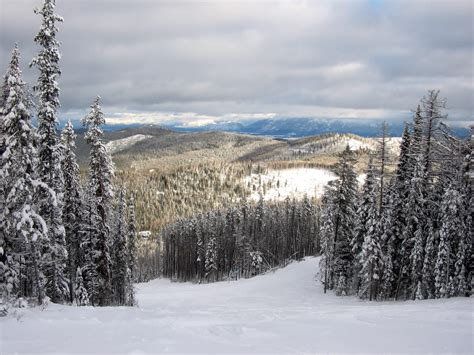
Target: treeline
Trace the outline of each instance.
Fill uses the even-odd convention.
[[[321,276],[325,289],[335,290],[337,295],[357,294],[362,298],[373,300],[403,299],[422,299],[469,295],[471,286],[472,208],[473,204],[472,189],[472,141],[463,141],[454,136],[442,120],[447,117],[443,112],[446,100],[439,98],[438,91],[429,91],[427,96],[423,98],[411,124],[407,124],[403,134],[399,159],[394,175],[387,182],[386,165],[386,152],[383,140],[378,154],[368,168],[366,181],[361,192],[357,191],[356,175],[354,171],[355,159],[348,148],[342,153],[336,171],[339,178],[329,184],[322,201],[321,234]]]
[[[318,206],[307,198],[301,201],[287,199],[284,203],[264,204],[263,199],[253,206],[243,202],[236,206],[180,220],[166,228],[161,234],[164,245],[163,276],[182,281],[192,280],[200,282],[209,282],[228,279],[248,278],[269,269],[286,263],[291,259],[300,259],[307,255],[313,255],[319,252],[319,213]]]
[[[134,192],[137,221],[137,227],[139,231],[151,231],[152,238],[138,238],[138,251],[136,279],[140,283],[159,277],[161,273],[161,247],[156,237],[165,227],[179,219],[188,218],[195,214],[217,209],[233,204],[249,195],[249,191],[244,184],[243,177],[253,168],[244,164],[239,164],[215,163],[183,165],[177,168],[163,167],[145,171],[124,170],[117,174],[117,180],[129,190]]]
[[[34,108],[21,75],[19,50],[16,46],[2,84],[0,127],[0,313],[6,314],[9,306],[35,300],[42,305],[47,298],[56,303],[71,303],[79,305],[108,305],[113,304],[130,305],[134,303],[133,280],[135,276],[136,254],[136,237],[133,201],[127,201],[125,191],[113,186],[114,167],[102,140],[103,133],[101,127],[105,122],[98,98],[92,104],[90,113],[81,120],[87,130],[86,139],[90,147],[90,155],[87,182],[82,186],[79,179],[79,170],[75,153],[75,135],[70,121],[59,136],[57,114],[59,106],[59,87],[56,79],[60,75],[59,60],[59,44],[56,39],[57,25],[63,19],[54,13],[55,0],[45,0],[43,6],[37,12],[42,18],[41,28],[34,41],[41,46],[41,51],[31,64],[39,69],[39,76],[35,88],[38,104],[36,108],[38,127],[33,127],[30,114]]]
[[[150,230],[156,233],[160,232],[164,227],[180,218],[186,218],[198,213],[217,209],[246,197],[250,194],[242,180],[252,168],[244,164],[213,163],[185,164],[176,168],[162,167],[145,171],[125,170],[117,173],[117,180],[130,190],[134,191],[136,201],[137,227],[141,230]]]

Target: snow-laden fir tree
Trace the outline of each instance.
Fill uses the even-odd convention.
[[[338,178],[328,185],[328,193],[332,196],[329,200],[332,205],[328,208],[333,211],[327,215],[332,217],[332,221],[327,225],[332,229],[325,238],[329,236],[332,240],[331,251],[332,255],[326,255],[325,260],[329,262],[324,272],[329,271],[327,283],[330,288],[336,286],[336,294],[340,295],[348,293],[348,285],[352,275],[353,256],[351,250],[351,242],[353,238],[353,234],[356,221],[356,197],[357,181],[353,166],[356,161],[348,145],[345,149],[340,155],[340,159],[335,169],[336,174]]]
[[[217,246],[216,241],[214,237],[211,237],[208,242],[206,246],[205,265],[205,276],[208,281],[215,281],[217,278]]]
[[[367,175],[365,180],[357,206],[356,220],[356,224],[353,237],[351,241],[351,249],[354,260],[354,283],[353,288],[358,293],[360,284],[359,273],[362,268],[361,260],[359,260],[359,256],[361,253],[364,240],[368,233],[368,229],[372,227],[372,222],[376,220],[377,216],[374,212],[377,204],[377,201],[373,199],[376,188],[375,171],[372,160],[370,159],[367,171]]]
[[[333,289],[334,284],[331,276],[333,272],[333,260],[334,252],[333,248],[334,244],[334,223],[336,211],[334,201],[334,197],[335,191],[333,187],[333,183],[329,182],[322,198],[321,221],[320,235],[321,243],[321,256],[319,266],[320,274],[320,278],[324,286],[324,290],[325,294],[328,289]],[[288,204],[289,206],[289,199]]]
[[[427,220],[428,225],[426,230],[427,232],[426,242],[424,250],[424,257],[422,271],[421,283],[420,287],[421,297],[430,299],[434,297],[434,268],[436,260],[436,247],[435,242],[438,238],[437,237],[437,232],[434,228],[433,222],[431,220]]]
[[[63,178],[61,166],[61,147],[57,130],[57,111],[60,105],[59,98],[60,91],[57,80],[60,74],[59,62],[60,58],[59,43],[56,37],[58,29],[56,24],[63,19],[55,13],[55,0],[45,0],[41,8],[34,11],[42,17],[42,23],[39,31],[33,40],[42,47],[39,53],[32,61],[30,65],[38,68],[39,74],[37,83],[34,87],[38,98],[38,155],[39,159],[38,174],[42,181],[48,185],[55,194],[44,193],[41,199],[40,211],[48,226],[49,242],[43,251],[43,260],[45,272],[47,279],[47,293],[53,302],[61,302],[70,298],[68,277],[66,267],[67,254],[64,228],[62,214],[62,204]]]
[[[426,226],[425,206],[426,194],[425,195],[424,184],[425,180],[422,156],[420,153],[415,165],[413,175],[410,182],[410,189],[406,201],[407,216],[405,229],[403,231],[403,241],[401,247],[401,261],[400,274],[398,275],[396,297],[408,298],[412,298],[419,281],[421,282],[422,271],[424,252],[425,234],[424,230]]]
[[[461,196],[457,190],[452,186],[448,188],[443,197],[441,208],[441,221],[440,238],[435,268],[435,294],[436,298],[449,297],[449,292],[450,279],[453,275],[455,269],[454,264],[453,245],[456,239],[460,239],[460,237],[464,235],[465,231],[463,211],[463,201]]]
[[[115,223],[112,235],[113,240],[112,243],[112,284],[115,303],[122,305],[126,304],[127,299],[128,265],[129,260],[127,253],[127,235],[126,212],[126,199],[123,187],[119,192],[117,208],[115,215]]]
[[[6,76],[7,81],[4,106],[2,108],[2,130],[5,135],[5,146],[1,158],[0,182],[2,207],[0,213],[0,225],[2,233],[0,243],[0,268],[3,280],[0,286],[0,296],[3,302],[8,302],[18,297],[33,296],[26,293],[28,289],[33,289],[40,305],[43,301],[44,295],[44,280],[41,261],[40,250],[48,240],[46,223],[40,213],[36,198],[40,189],[49,192],[49,188],[39,180],[36,173],[37,163],[37,152],[35,146],[35,131],[32,125],[24,88],[25,84],[21,76],[19,50],[15,46]],[[20,260],[25,256],[27,263],[26,282],[28,287],[20,287]]]
[[[81,233],[80,239],[81,261],[80,261],[82,272],[84,285],[88,293],[89,299],[92,305],[98,305],[100,280],[96,264],[96,249],[99,232],[100,223],[98,214],[95,206],[93,193],[89,188],[84,189],[82,198],[83,202],[83,217],[82,217],[84,224]]]
[[[83,223],[82,219],[83,215],[81,193],[81,188],[79,176],[79,168],[75,152],[75,147],[76,135],[74,131],[72,123],[68,120],[61,134],[61,139],[63,150],[62,168],[64,180],[63,209],[63,220],[65,229],[68,258],[67,262],[70,285],[70,301],[74,301],[74,281],[77,271],[78,266],[82,264],[83,258],[81,244],[81,238],[84,233]]]
[[[90,303],[88,294],[87,290],[84,285],[82,271],[81,267],[77,266],[76,274],[74,280],[74,296],[75,304],[79,306],[86,306]]]
[[[88,188],[94,217],[91,221],[92,225],[94,242],[94,261],[98,277],[98,286],[97,299],[92,298],[92,302],[96,303],[102,306],[110,304],[112,300],[111,267],[111,262],[109,248],[110,230],[109,223],[113,193],[112,179],[114,175],[114,170],[111,158],[102,140],[103,134],[101,127],[105,122],[105,118],[100,106],[100,97],[97,97],[91,106],[91,111],[82,119],[82,123],[87,129],[85,136],[86,140],[90,147],[89,174]]]
[[[376,299],[379,291],[380,280],[382,276],[383,264],[383,257],[380,239],[379,218],[377,203],[379,190],[378,191],[373,168],[370,163],[363,192],[365,197],[368,201],[366,208],[366,217],[363,221],[358,220],[365,225],[359,227],[364,229],[364,240],[359,253],[356,257],[356,265],[359,264],[356,270],[359,270],[360,286],[358,290],[359,295],[363,298]]]
[[[380,235],[380,243],[382,248],[383,262],[383,269],[381,279],[380,279],[378,288],[379,292],[377,297],[382,300],[390,298],[392,291],[395,278],[393,266],[393,259],[394,253],[392,240],[394,239],[391,233],[392,217],[392,211],[393,201],[396,194],[394,190],[394,179],[393,177],[386,186],[382,203],[385,207],[382,210],[378,220],[378,228]]]
[[[390,258],[392,264],[394,277],[400,273],[401,265],[401,256],[400,251],[402,250],[403,234],[406,225],[407,211],[405,203],[408,196],[410,183],[413,171],[412,156],[412,138],[407,124],[405,126],[400,146],[400,153],[391,188],[393,192],[391,196],[391,201],[389,213],[389,222],[388,226],[389,238],[386,243],[386,258]],[[385,284],[385,293],[386,297],[392,297],[394,290],[389,284]],[[390,263],[384,263],[387,265]]]
[[[135,303],[135,295],[134,284],[137,280],[137,260],[138,254],[136,225],[134,200],[132,196],[129,201],[128,208],[128,218],[127,235],[128,269],[127,292],[127,301],[129,306],[133,306]]]
[[[468,271],[466,265],[468,265],[467,259],[470,258],[470,245],[469,245],[472,241],[469,233],[465,232],[460,236],[455,259],[455,267],[453,279],[453,289],[452,296],[466,296],[468,293],[470,285],[469,284]]]

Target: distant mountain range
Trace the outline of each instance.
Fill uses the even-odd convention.
[[[182,122],[165,122],[155,125],[133,123],[135,124],[105,125],[103,131],[111,132],[134,128],[135,129],[145,129],[149,127],[161,128],[178,132],[222,132],[237,133],[286,139],[307,137],[330,133],[348,134],[354,134],[363,137],[377,137],[380,129],[381,120],[352,120],[301,118],[279,118],[275,119],[264,119],[249,121],[221,121],[197,126],[193,125],[187,125]],[[393,137],[400,137],[403,131],[404,123],[400,121],[389,122],[389,135]],[[453,127],[454,132],[460,137],[464,138],[469,136],[469,129],[460,127]],[[77,132],[82,133],[83,127],[78,127]]]
[[[365,137],[376,137],[379,133],[381,121],[377,120],[369,121],[326,119],[300,118],[279,118],[277,119],[264,119],[253,121],[233,121],[219,122],[198,126],[187,126],[180,123],[166,123],[162,126],[176,131],[189,132],[218,131],[267,136],[277,138],[298,138],[330,133],[350,133]],[[389,123],[389,132],[391,136],[401,136],[404,126],[403,122],[398,121]],[[457,135],[464,137],[468,137],[469,131],[464,128],[454,128]]]

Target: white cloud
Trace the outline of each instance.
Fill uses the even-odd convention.
[[[180,120],[197,124],[203,120],[246,119],[262,117],[321,117],[382,118],[403,117],[429,89],[441,89],[453,114],[459,120],[473,119],[472,2],[468,0],[444,1],[406,0],[302,1],[218,1],[200,2],[135,0],[69,0],[57,2],[57,10],[65,19],[58,36],[62,43],[62,75],[60,79],[62,111],[64,118],[85,111],[97,93],[102,96],[104,111],[127,113],[122,115],[109,114],[111,122],[123,123],[132,121],[154,123],[169,120]],[[17,1],[3,1],[0,16],[0,68],[5,68],[13,44],[18,41],[22,52],[25,78],[33,85],[38,72],[26,66],[38,49],[33,40],[41,22],[32,10],[41,0]]]

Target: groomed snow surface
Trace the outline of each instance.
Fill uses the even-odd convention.
[[[469,298],[400,302],[374,302],[362,301],[354,297],[336,297],[333,293],[324,294],[322,286],[315,278],[318,267],[318,258],[308,258],[271,273],[246,280],[208,284],[174,283],[162,278],[138,286],[139,308],[115,307],[101,308],[49,305],[45,310],[35,309],[22,310],[19,319],[9,317],[0,319],[1,339],[0,353],[134,353],[357,353],[473,353],[473,301]]]

